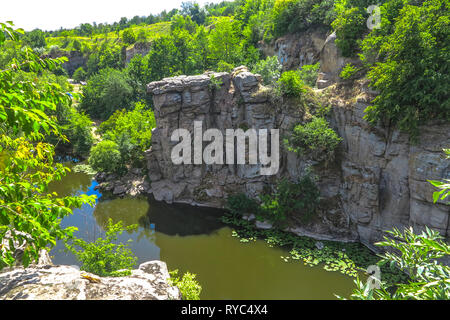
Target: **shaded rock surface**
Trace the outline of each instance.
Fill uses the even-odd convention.
[[[46,264],[46,265],[31,266],[27,268],[16,268],[0,273],[0,300],[35,300],[121,300],[178,300],[182,298],[178,288],[170,286],[167,281],[169,277],[166,264],[160,261],[150,261],[140,265],[138,269],[132,271],[131,275],[122,277],[101,277],[81,271],[73,266],[57,265]]]
[[[289,70],[301,68],[304,65],[314,64],[318,62],[320,57],[320,54],[325,43],[327,36],[325,30],[315,29],[317,30],[309,30],[301,33],[293,34],[289,34],[275,40],[269,44],[262,42],[258,45],[266,56],[272,56],[276,55],[284,70]]]

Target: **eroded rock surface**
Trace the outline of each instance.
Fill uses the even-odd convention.
[[[57,266],[49,264],[45,265],[31,266],[27,268],[18,268],[0,273],[0,299],[7,300],[13,299],[22,300],[145,300],[180,300],[181,296],[179,289],[168,284],[167,280],[169,276],[165,262],[158,261],[150,261],[140,265],[138,269],[132,271],[131,276],[117,277],[101,277],[81,271],[74,267],[62,265]]]
[[[390,127],[370,127],[364,119],[364,110],[376,93],[368,89],[366,80],[360,81],[351,86],[340,84],[324,89],[330,94],[327,101],[332,107],[330,122],[343,139],[335,161],[330,166],[323,166],[312,160],[287,151],[281,145],[280,170],[276,176],[262,176],[258,165],[174,165],[171,160],[171,149],[177,142],[171,142],[171,133],[178,128],[187,129],[193,135],[193,121],[202,121],[203,131],[215,127],[224,134],[227,128],[280,129],[280,139],[291,131],[295,124],[305,121],[303,112],[296,105],[273,102],[266,88],[262,86],[260,76],[252,74],[244,67],[239,67],[231,73],[219,73],[169,78],[148,85],[148,90],[153,96],[157,126],[152,134],[152,148],[147,151],[148,169],[152,192],[156,199],[170,202],[181,202],[205,206],[222,207],[230,194],[243,192],[252,197],[261,193],[266,186],[273,186],[277,179],[284,177],[295,180],[304,175],[310,166],[315,166],[315,171],[318,175],[322,201],[317,219],[308,225],[297,224],[289,227],[292,232],[321,239],[332,239],[345,241],[360,240],[369,246],[382,237],[382,230],[411,225],[419,229],[428,226],[438,230],[446,237],[450,236],[449,221],[449,207],[443,203],[433,204],[432,199],[433,188],[426,179],[442,180],[450,177],[450,166],[441,149],[450,147],[450,124],[440,123],[422,127],[420,141],[416,144],[410,144],[407,136]]]

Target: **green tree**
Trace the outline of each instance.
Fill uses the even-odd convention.
[[[276,0],[272,12],[272,19],[274,26],[274,32],[277,37],[284,35],[288,33],[292,33],[304,31],[311,27],[321,27],[319,26],[329,27],[334,18],[334,0]]]
[[[213,22],[214,29],[210,32],[209,43],[209,49],[211,58],[218,63],[219,61],[223,61],[229,64],[233,64],[233,65],[239,61],[241,49],[240,44],[240,29],[241,27],[239,21],[232,17],[216,17]]]
[[[177,67],[177,49],[171,36],[165,36],[157,39],[153,41],[151,52],[145,57],[148,63],[149,77],[149,81],[155,81],[160,80],[165,77],[172,76],[174,75],[175,71],[179,70]]]
[[[120,152],[116,143],[112,141],[107,140],[103,140],[91,149],[91,154],[88,161],[90,166],[97,171],[112,173],[120,173],[123,169],[123,163]]]
[[[124,30],[122,34],[122,39],[124,43],[130,45],[135,43],[136,41],[136,37],[134,33],[133,29],[129,28],[129,29]]]
[[[414,141],[419,134],[419,126],[433,119],[450,120],[450,102],[449,93],[450,73],[448,72],[450,27],[450,5],[448,1],[442,0],[429,0],[420,5],[405,5],[400,11],[391,28],[392,32],[386,35],[375,33],[364,41],[363,46],[366,58],[375,54],[379,57],[379,61],[373,64],[368,74],[371,86],[380,92],[366,111],[366,119],[373,124],[382,123],[389,123],[397,126],[403,131],[408,132]]]
[[[83,195],[76,197],[58,197],[56,193],[47,193],[47,187],[50,182],[61,178],[69,169],[53,161],[54,147],[50,144],[43,142],[44,135],[53,134],[64,139],[54,118],[47,115],[47,111],[54,112],[58,104],[70,104],[70,98],[55,85],[51,83],[43,83],[44,89],[39,91],[33,81],[14,80],[16,75],[20,70],[39,72],[54,68],[66,59],[41,59],[29,49],[24,49],[18,59],[14,59],[10,65],[0,71],[0,143],[0,269],[8,265],[13,265],[16,261],[15,251],[18,246],[25,245],[21,261],[26,267],[32,260],[37,261],[41,249],[55,246],[56,240],[71,237],[76,227],[61,228],[60,223],[62,218],[72,213],[72,208],[80,207],[85,203],[93,204],[95,197]],[[0,48],[2,48],[7,37],[13,41],[18,41],[16,32],[10,24],[0,23]]]
[[[129,83],[129,77],[125,72],[109,68],[100,70],[100,72],[90,78],[86,86],[83,87],[83,95],[84,95],[80,104],[80,109],[84,111],[92,117],[99,119],[106,119],[113,114],[115,110],[124,108],[128,109],[131,105],[133,89],[131,87]]]
[[[261,75],[263,79],[264,84],[269,85],[275,85],[280,77],[282,66],[279,62],[277,56],[271,56],[273,57],[268,57],[264,60],[259,60],[253,68],[252,71]]]
[[[46,42],[44,33],[39,29],[36,29],[26,34],[23,38],[24,43],[31,47],[31,48],[35,48],[46,47]]]
[[[83,68],[84,67],[78,67],[80,68],[76,69],[72,76],[74,80],[78,82],[85,81],[87,77],[87,74]]]

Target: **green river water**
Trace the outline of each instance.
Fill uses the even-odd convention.
[[[131,249],[138,258],[140,263],[151,260],[161,260],[167,263],[169,270],[179,269],[180,273],[187,271],[195,273],[203,289],[200,299],[335,299],[334,294],[347,297],[354,287],[353,279],[338,272],[328,272],[320,266],[308,267],[297,261],[284,262],[281,256],[287,256],[286,249],[270,247],[263,241],[244,243],[232,236],[232,230],[219,220],[222,211],[209,208],[193,207],[185,205],[172,205],[145,198],[128,198],[105,200],[93,189],[97,184],[89,174],[71,172],[59,182],[52,184],[52,191],[56,191],[61,195],[78,194],[82,193],[95,194],[100,198],[94,208],[87,206],[74,210],[74,214],[62,220],[63,226],[75,226],[79,228],[75,236],[92,241],[103,233],[103,228],[110,217],[115,222],[122,220],[124,225],[139,224],[139,229],[122,234],[120,241],[132,240]],[[63,251],[63,243],[58,243],[51,253],[54,264],[77,264],[75,257]]]

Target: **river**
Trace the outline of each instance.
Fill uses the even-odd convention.
[[[99,199],[94,208],[87,205],[73,211],[73,215],[63,218],[62,226],[77,226],[76,236],[92,242],[103,233],[103,229],[110,217],[115,222],[122,220],[125,226],[136,224],[140,225],[137,229],[129,232],[124,232],[119,239],[124,242],[132,238],[131,249],[138,258],[138,263],[157,259],[167,263],[169,270],[179,269],[180,273],[188,271],[197,274],[197,278],[202,287],[201,299],[335,299],[334,294],[348,297],[354,287],[353,279],[338,272],[325,271],[321,266],[308,267],[297,261],[286,262],[280,257],[289,255],[286,249],[270,247],[263,241],[244,243],[232,236],[232,229],[220,222],[221,210],[183,205],[171,205],[144,197],[107,200],[93,188],[98,184],[89,174],[71,172],[61,180],[52,184],[51,191],[56,191],[59,195],[96,194]],[[54,264],[76,265],[77,261],[72,254],[64,252],[62,243],[58,242],[51,254]]]

